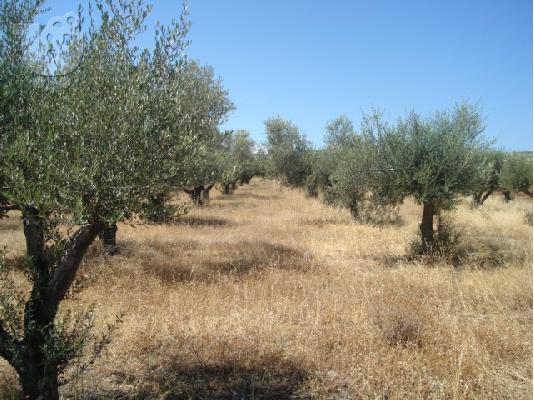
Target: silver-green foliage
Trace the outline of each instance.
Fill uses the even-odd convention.
[[[279,117],[274,117],[265,121],[265,127],[267,139],[266,148],[268,154],[270,174],[279,177],[286,183],[291,186],[303,186],[310,171],[310,166],[308,158],[309,151],[311,150],[311,145],[301,133],[296,125]]]
[[[144,22],[151,8],[141,1],[125,0],[96,0],[92,2],[90,28],[80,37],[72,38],[55,70],[32,58],[26,29],[40,10],[41,0],[5,0],[0,3],[0,182],[0,202],[22,211],[27,254],[23,267],[31,285],[30,297],[19,297],[7,274],[2,275],[3,293],[0,310],[0,355],[11,363],[18,372],[25,395],[29,398],[57,399],[58,377],[70,357],[77,356],[84,330],[60,334],[62,323],[55,318],[60,302],[67,295],[86,249],[103,227],[128,218],[140,211],[147,196],[167,191],[169,186],[182,184],[194,179],[191,164],[218,133],[217,126],[232,107],[219,80],[214,79],[212,71],[187,61],[184,52],[189,24],[184,13],[179,21],[157,28],[155,50],[138,50],[134,44],[137,34],[144,30]]]
[[[504,190],[522,192],[532,197],[532,181],[533,177],[532,166],[532,154],[527,153],[513,152],[514,153],[509,153],[505,156],[500,175],[500,185]]]
[[[327,183],[324,188],[324,200],[328,203],[342,206],[350,209],[354,217],[370,222],[378,222],[388,215],[398,204],[399,198],[392,195],[397,193],[385,190],[391,179],[389,168],[379,160],[379,152],[376,142],[387,127],[381,122],[381,115],[378,111],[363,116],[360,135],[356,133],[352,123],[345,115],[327,123],[325,141],[327,145],[323,158],[328,166],[323,173],[329,175],[324,179]]]
[[[377,135],[378,161],[382,169],[391,171],[387,176],[384,194],[398,192],[394,197],[411,195],[420,203],[432,203],[437,210],[452,208],[459,194],[470,194],[480,177],[486,175],[488,166],[480,157],[481,152],[488,148],[488,144],[481,136],[483,126],[478,110],[465,102],[449,111],[436,112],[427,119],[412,111],[406,119],[400,119],[395,127],[385,129],[383,133]]]

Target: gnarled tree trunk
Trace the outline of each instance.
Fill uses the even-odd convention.
[[[481,199],[481,204],[480,202],[481,206],[489,197],[493,192],[493,190],[490,190],[488,191],[483,195]]]
[[[483,192],[478,192],[473,194],[473,205],[475,208],[484,204],[484,203],[489,197],[493,192],[493,190],[490,190],[485,193]]]
[[[206,202],[209,203],[210,197],[210,190],[213,188],[214,184],[209,184],[204,187],[205,191]]]
[[[503,198],[504,202],[508,203],[509,202],[512,200],[511,192],[508,190],[503,190]]]
[[[26,207],[23,213],[24,233],[26,239],[27,253],[31,263],[31,272],[33,280],[33,286],[29,301],[25,304],[24,317],[24,339],[20,342],[19,361],[15,367],[19,375],[19,379],[26,399],[50,399],[55,400],[59,399],[58,388],[58,374],[57,365],[53,360],[49,360],[45,352],[46,339],[53,328],[53,323],[59,300],[53,297],[49,287],[51,270],[49,260],[46,254],[44,239],[44,221],[40,218],[36,209],[32,207]]]
[[[118,247],[116,241],[116,236],[118,229],[117,225],[115,223],[108,225],[100,231],[98,236],[102,243],[105,253],[109,255],[114,255],[118,253]]]
[[[421,251],[422,254],[428,254],[432,251],[434,230],[433,227],[433,217],[435,213],[435,207],[433,203],[427,202],[423,202],[423,211],[422,220],[420,225],[421,241],[422,244]]]
[[[481,200],[483,193],[484,192],[477,192],[472,195],[472,204],[474,208],[475,208],[481,205]]]
[[[354,219],[358,219],[360,216],[360,211],[356,202],[354,202],[349,205],[349,208],[351,215]]]
[[[17,371],[25,400],[59,400],[58,386],[59,367],[67,362],[60,354],[56,354],[51,350],[55,346],[46,346],[53,336],[54,320],[60,303],[71,286],[84,254],[91,243],[103,227],[99,222],[83,226],[73,235],[65,246],[60,259],[53,261],[47,253],[44,234],[45,222],[34,207],[28,206],[23,211],[24,234],[32,279],[32,289],[24,310],[24,339],[18,340],[5,330],[0,319],[0,356],[4,357]]]
[[[204,185],[199,185],[201,186],[197,186],[192,189],[185,189],[184,191],[189,194],[190,197],[194,204],[199,205],[201,205],[200,206],[204,204],[205,194],[206,190]]]

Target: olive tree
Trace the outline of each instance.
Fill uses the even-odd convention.
[[[234,134],[233,147],[232,149],[233,157],[237,163],[238,172],[238,176],[240,184],[248,184],[256,172],[256,166],[254,160],[255,142],[250,137],[250,133],[245,130],[237,130]]]
[[[95,1],[99,18],[93,19],[90,30],[70,47],[72,51],[83,49],[83,64],[63,75],[61,69],[53,78],[43,77],[28,70],[28,53],[23,22],[31,21],[39,11],[40,1],[5,0],[0,4],[0,97],[3,104],[0,143],[0,174],[2,181],[0,195],[21,212],[26,246],[26,259],[22,266],[26,270],[30,288],[28,293],[19,291],[2,267],[0,282],[8,289],[0,290],[0,356],[7,360],[18,373],[24,396],[28,399],[58,399],[58,386],[69,359],[79,354],[80,325],[59,322],[57,316],[60,304],[73,282],[87,248],[103,228],[130,217],[139,210],[147,194],[159,192],[173,176],[180,175],[179,166],[175,161],[177,150],[195,141],[194,131],[183,129],[178,137],[173,133],[175,115],[170,102],[168,122],[156,115],[155,110],[161,111],[163,102],[156,105],[150,89],[154,84],[154,76],[165,75],[148,51],[139,54],[133,45],[136,34],[141,30],[150,8],[137,1]],[[176,39],[176,68],[183,56],[180,50],[187,28],[182,22],[172,23],[167,32]],[[178,93],[172,88],[167,93],[156,89],[154,96],[166,101]]]
[[[325,141],[327,145],[326,151],[329,155],[328,160],[329,168],[328,185],[325,189],[324,199],[325,203],[339,205],[350,209],[352,217],[366,221],[377,221],[382,220],[401,202],[396,190],[384,190],[390,187],[389,167],[385,166],[380,162],[377,144],[377,138],[381,136],[388,127],[382,123],[380,111],[373,111],[372,113],[363,115],[360,134],[356,133],[352,123],[346,116],[342,116],[328,123],[326,129]]]
[[[239,178],[239,164],[235,154],[235,149],[236,137],[234,131],[228,130],[222,134],[218,149],[217,158],[220,169],[220,183],[223,194],[230,195],[236,189]]]
[[[265,125],[267,141],[266,146],[268,156],[270,163],[271,174],[281,178],[287,185],[302,187],[305,183],[310,171],[310,166],[308,158],[308,154],[311,149],[311,145],[301,133],[296,125],[279,117],[275,117],[265,121]]]
[[[221,146],[225,133],[221,133],[217,131],[215,136],[210,141],[210,142],[194,153],[193,158],[183,167],[190,172],[187,183],[189,187],[183,189],[190,197],[194,204],[201,206],[205,205],[209,200],[209,193],[215,184],[222,181],[224,172],[225,164],[222,159],[221,153],[222,151]]]
[[[482,173],[473,185],[473,206],[476,207],[483,205],[490,195],[501,188],[501,176],[505,154],[504,152],[492,149],[488,149],[480,153],[480,164],[486,163],[487,168],[478,170]]]
[[[168,123],[170,114],[170,125],[169,134],[175,138],[176,146],[172,160],[178,167],[179,172],[168,181],[164,190],[151,196],[151,205],[156,208],[165,207],[165,200],[174,189],[182,189],[189,193],[193,201],[197,204],[203,203],[209,195],[209,191],[220,175],[216,154],[221,138],[219,127],[226,119],[229,112],[234,109],[234,104],[228,99],[228,91],[223,87],[221,79],[215,77],[213,69],[209,66],[201,66],[194,62],[188,61],[179,70],[172,82],[175,86],[174,103],[167,101],[161,103],[161,109],[154,113],[155,119],[163,118],[163,123]],[[164,88],[166,92],[173,86],[166,82]],[[188,140],[183,140],[185,131]]]
[[[513,152],[506,155],[502,164],[502,169],[500,175],[500,185],[505,193],[508,192],[508,196],[504,198],[508,201],[511,199],[510,192],[521,192],[526,194],[531,198],[533,197],[532,186],[532,179],[533,175],[532,170],[532,154],[517,152]]]
[[[310,166],[310,170],[305,182],[306,193],[309,197],[318,198],[321,192],[324,197],[328,190],[332,186],[331,177],[337,161],[333,152],[328,149],[319,149],[315,150],[311,150],[308,155],[308,161]]]
[[[483,130],[481,118],[478,111],[474,106],[464,103],[449,111],[437,112],[426,119],[413,111],[406,119],[400,119],[395,127],[387,128],[377,137],[378,161],[386,169],[391,170],[390,174],[384,175],[386,185],[382,188],[382,195],[396,193],[395,197],[404,197],[410,195],[423,206],[422,218],[420,226],[421,242],[421,253],[431,253],[434,242],[434,232],[433,217],[442,210],[453,208],[458,195],[470,194],[474,185],[482,174],[481,169],[487,168],[486,164],[481,162],[480,153],[486,149],[487,145],[481,137]]]

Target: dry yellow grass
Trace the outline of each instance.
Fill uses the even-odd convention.
[[[400,209],[400,224],[376,227],[353,223],[347,211],[329,208],[295,190],[280,187],[277,183],[256,178],[249,186],[240,187],[232,196],[215,195],[208,207],[196,209],[173,225],[119,226],[120,256],[108,257],[101,255],[98,242],[94,244],[79,274],[88,286],[77,295],[78,299],[64,301],[63,308],[82,309],[96,303],[98,332],[118,311],[125,311],[124,321],[106,352],[86,373],[63,389],[64,398],[267,399],[307,398],[332,399],[528,399],[532,398],[532,227],[524,223],[524,212],[532,203],[524,198],[505,205],[496,197],[477,210],[470,210],[465,201],[452,216],[467,240],[487,247],[472,263],[484,260],[485,254],[501,258],[503,268],[475,268],[478,264],[457,269],[440,263],[431,266],[405,261],[402,257],[409,241],[415,236],[421,209],[409,201]],[[12,247],[11,258],[23,253],[22,235],[16,218],[0,222],[0,245]],[[0,367],[0,392],[13,393],[15,375],[4,363]]]

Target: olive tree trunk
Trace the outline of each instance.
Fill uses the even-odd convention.
[[[34,207],[26,207],[23,211],[24,232],[32,282],[32,288],[24,309],[23,338],[18,340],[8,332],[0,319],[0,356],[6,359],[17,371],[25,400],[59,400],[58,386],[59,367],[66,363],[61,354],[54,354],[45,346],[52,336],[54,321],[60,303],[71,286],[86,250],[102,228],[102,224],[96,223],[83,226],[70,237],[59,260],[52,261],[45,245],[45,222]]]
[[[493,190],[490,190],[486,192],[478,192],[474,194],[473,195],[473,205],[475,208],[484,204],[484,203],[489,197],[493,192]]]
[[[204,187],[205,192],[206,202],[209,203],[210,197],[210,190],[213,188],[214,184],[209,184]]]
[[[358,219],[360,216],[360,214],[358,206],[356,203],[351,203],[349,206],[349,208],[351,215],[353,219]]]
[[[99,233],[99,239],[101,240],[105,253],[109,255],[114,255],[118,253],[118,247],[116,241],[116,237],[118,229],[117,225],[115,223],[105,226]]]
[[[429,202],[423,202],[423,211],[422,220],[420,225],[421,241],[422,246],[421,251],[422,254],[428,254],[432,251],[434,231],[433,224],[433,217],[435,213],[435,205]]]
[[[203,198],[205,194],[205,189],[204,185],[199,185],[201,186],[197,186],[192,189],[186,189],[184,190],[190,197],[194,204],[199,205],[203,205]]]

